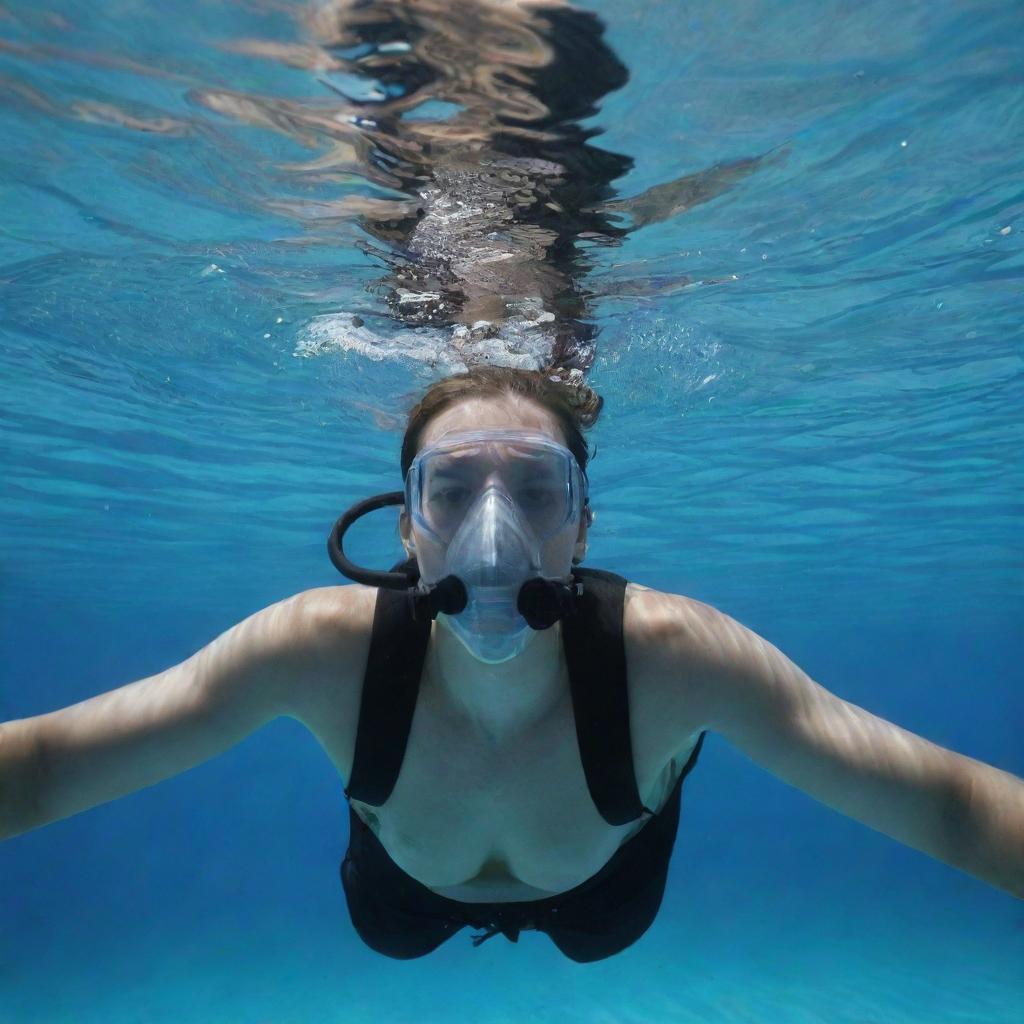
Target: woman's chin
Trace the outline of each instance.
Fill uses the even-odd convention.
[[[449,632],[453,634],[467,652],[476,660],[484,664],[495,665],[510,661],[521,654],[530,644],[536,632],[527,626],[509,624],[507,617],[496,621],[486,629],[484,620],[478,620],[471,631],[442,613],[437,618]]]

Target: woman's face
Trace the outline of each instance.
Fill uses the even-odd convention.
[[[564,447],[566,439],[555,416],[541,405],[523,396],[506,395],[468,398],[449,406],[429,421],[421,436],[420,449],[428,448],[446,434],[482,430],[519,430],[542,434]],[[545,543],[543,551],[545,564],[570,566],[573,561],[582,561],[586,551],[586,540],[589,517],[589,510],[578,524],[571,523]],[[416,526],[404,510],[400,520],[400,534],[407,553],[411,556],[422,548],[424,556],[431,545],[423,545]]]

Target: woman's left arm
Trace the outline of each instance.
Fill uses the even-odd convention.
[[[658,607],[659,658],[666,670],[673,663],[677,679],[680,665],[697,667],[683,687],[707,724],[762,767],[829,806],[912,847],[1024,899],[1024,779],[936,745],[828,692],[765,640],[713,608],[680,596],[647,592]]]

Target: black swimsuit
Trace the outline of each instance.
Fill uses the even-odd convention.
[[[577,613],[562,623],[579,748],[590,792],[599,811],[612,824],[625,824],[646,815],[648,819],[595,875],[567,892],[538,900],[491,903],[464,902],[438,895],[398,867],[367,824],[350,807],[350,844],[340,870],[352,923],[366,944],[384,955],[405,960],[427,954],[466,925],[482,929],[474,938],[474,946],[500,932],[515,942],[521,930],[533,928],[547,933],[564,954],[579,963],[602,959],[621,951],[637,940],[653,922],[661,902],[678,824],[682,783],[696,762],[705,736],[700,737],[660,812],[644,809],[636,787],[630,741],[622,626],[625,579],[600,570],[575,570],[585,587]],[[379,590],[360,711],[353,770],[346,797],[378,806],[386,801],[398,777],[411,723],[431,624],[413,620],[404,594]]]

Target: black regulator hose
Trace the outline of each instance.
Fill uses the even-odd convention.
[[[419,589],[420,573],[415,561],[402,571],[387,572],[363,568],[355,564],[345,555],[343,545],[345,532],[356,520],[373,511],[390,506],[405,505],[404,491],[394,491],[368,498],[351,507],[335,523],[328,537],[327,548],[332,563],[342,575],[357,582],[371,586],[407,592],[412,603],[414,617],[419,618],[424,614],[433,620],[440,611],[450,615],[464,611],[468,601],[467,591],[461,580],[454,576],[446,577],[427,590]]]
[[[351,507],[337,520],[328,537],[327,548],[331,561],[341,574],[357,582],[372,586],[401,590],[416,586],[419,580],[419,569],[411,568],[405,572],[386,572],[361,568],[350,561],[344,553],[343,544],[344,533],[355,521],[368,513],[389,506],[404,505],[406,495],[401,491],[394,491],[368,498]]]

